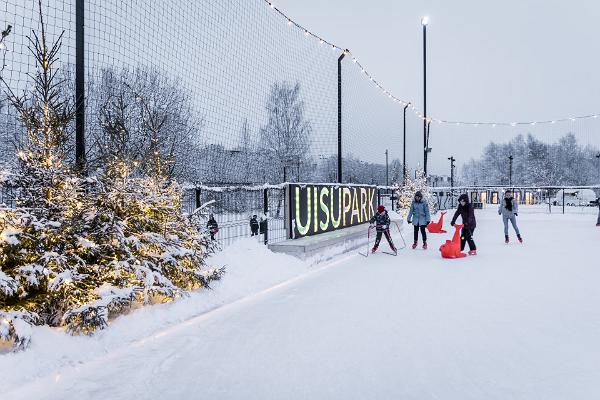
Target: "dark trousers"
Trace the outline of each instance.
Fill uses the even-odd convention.
[[[462,228],[461,237],[461,251],[465,249],[465,245],[468,241],[470,251],[471,250],[476,250],[476,246],[472,236],[475,229],[476,228],[469,228],[465,226]]]
[[[258,227],[254,228],[251,228],[251,236],[256,236],[254,235],[258,236],[259,235],[259,231]]]
[[[387,230],[381,231],[378,230],[376,234],[376,238],[374,248],[378,248],[379,245],[382,238],[382,234],[385,234],[385,236],[390,246],[395,251],[395,247],[392,240],[389,229],[385,229]]]
[[[417,226],[416,224],[414,227],[414,242],[416,243],[418,240],[418,236],[419,230],[421,231],[421,235],[423,239],[423,242],[427,242],[426,227],[425,225]]]

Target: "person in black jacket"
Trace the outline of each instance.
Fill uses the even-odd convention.
[[[379,205],[378,210],[375,215],[371,218],[370,223],[372,229],[374,223],[376,230],[376,237],[375,244],[371,251],[372,253],[376,252],[379,246],[382,236],[384,234],[393,252],[396,253],[397,251],[392,240],[389,227],[391,221],[388,214],[383,205]]]
[[[259,223],[257,219],[257,215],[253,215],[250,220],[250,221],[251,236],[258,236],[259,234],[259,227],[260,227]]]
[[[596,226],[599,227],[600,227],[600,196],[597,200],[596,198],[596,203],[599,209],[598,215],[597,222]]]
[[[468,241],[470,252],[467,254],[472,255],[476,255],[476,246],[472,236],[476,226],[476,222],[474,209],[468,198],[467,194],[461,194],[458,200],[459,204],[450,225],[454,226],[459,215],[462,217],[463,226],[461,234],[461,251],[465,249],[465,245]]]
[[[209,219],[206,226],[210,234],[211,238],[211,240],[215,240],[215,235],[218,233],[219,229],[218,224],[215,219],[213,214],[210,214]]]

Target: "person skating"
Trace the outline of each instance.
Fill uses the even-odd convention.
[[[459,195],[459,204],[450,225],[454,226],[459,215],[462,217],[463,226],[461,234],[461,251],[463,251],[467,242],[468,242],[470,251],[467,253],[470,255],[477,255],[476,246],[473,238],[473,234],[476,227],[476,222],[474,209],[466,194]]]
[[[251,237],[256,235],[257,237],[259,234],[259,228],[260,226],[257,217],[257,215],[253,215],[250,220]]]
[[[388,214],[383,205],[379,205],[376,214],[370,219],[371,229],[375,223],[376,233],[376,237],[375,244],[371,251],[372,253],[376,252],[379,246],[382,236],[384,234],[391,248],[396,254],[397,251],[392,240],[389,228],[390,223],[390,219]]]
[[[510,221],[520,243],[524,242],[523,241],[516,220],[516,216],[518,216],[518,202],[514,199],[512,190],[507,190],[504,195],[504,199],[500,202],[498,210],[498,214],[502,216],[504,227],[505,243],[509,244],[509,229],[508,222]]]
[[[209,219],[206,226],[210,234],[211,238],[211,240],[215,240],[215,235],[218,233],[219,229],[218,224],[215,219],[213,214],[209,214]]]
[[[427,249],[427,242],[426,227],[431,221],[428,202],[424,200],[421,192],[417,191],[411,204],[410,210],[406,221],[410,224],[412,223],[414,228],[414,242],[412,246],[413,249],[417,248],[419,231],[420,229],[423,242],[423,249]]]

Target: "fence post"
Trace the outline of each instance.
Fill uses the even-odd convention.
[[[378,206],[379,205],[383,204],[381,202],[381,192],[380,188],[377,188]]]
[[[75,114],[76,121],[75,150],[75,156],[77,168],[81,172],[85,172],[85,68],[84,59],[85,55],[84,48],[84,0],[76,0],[76,52],[75,81],[75,99],[76,103]]]
[[[266,228],[264,232],[264,244],[267,245],[268,243],[268,208],[269,210],[268,201],[268,190],[266,187],[263,192],[263,211],[265,215],[266,223]]]
[[[563,186],[562,201],[562,213],[565,214],[565,190]]]
[[[338,59],[338,154],[337,167],[338,183],[343,183],[342,174],[342,61],[347,54],[348,50],[344,50]]]

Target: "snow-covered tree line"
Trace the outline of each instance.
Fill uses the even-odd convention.
[[[193,182],[216,185],[241,183],[246,184],[280,183],[284,181],[325,182],[337,181],[337,155],[316,157],[311,150],[312,137],[317,134],[304,114],[305,104],[301,97],[301,86],[297,83],[277,82],[272,85],[266,103],[267,119],[261,128],[252,128],[246,120],[240,125],[236,145],[227,147],[222,144],[203,142],[206,128],[203,116],[194,109],[191,95],[174,80],[167,78],[158,71],[145,69],[121,70],[106,68],[87,78],[86,103],[87,168],[91,171],[101,168],[115,158],[124,158],[139,165],[137,173],[157,168],[156,157],[161,159],[160,169],[168,177],[183,182]],[[7,98],[0,98],[0,121],[0,164],[11,165],[15,162],[14,150],[22,147],[27,136],[15,113],[9,109]],[[386,166],[382,163],[370,163],[350,154],[343,158],[344,181],[351,183],[386,184]],[[73,162],[74,136],[74,125],[70,124],[66,132],[65,157],[69,162]],[[402,172],[400,159],[392,159],[389,166],[389,182],[397,181]],[[67,65],[66,70],[60,70],[61,84],[66,92],[73,89],[73,75]]]
[[[32,32],[29,48],[36,63],[35,72],[31,74],[33,89],[22,95],[17,93],[0,77],[9,104],[15,111],[25,135],[15,139],[16,160],[11,171],[3,170],[0,174],[0,186],[9,186],[16,192],[16,207],[0,206],[0,341],[12,342],[16,348],[26,347],[30,339],[31,325],[65,326],[69,332],[89,333],[107,326],[109,319],[126,311],[134,305],[168,301],[184,295],[190,290],[208,286],[211,281],[221,277],[223,269],[207,267],[206,258],[216,249],[205,228],[205,217],[202,208],[187,216],[181,212],[182,191],[173,177],[175,170],[171,151],[175,143],[173,138],[165,138],[163,128],[166,124],[179,131],[189,120],[172,118],[178,110],[165,117],[164,109],[180,107],[184,101],[178,93],[164,91],[152,93],[136,85],[135,79],[128,82],[136,99],[136,111],[127,115],[128,108],[118,106],[119,89],[104,105],[102,132],[105,137],[93,154],[103,162],[95,164],[95,170],[84,174],[69,159],[71,134],[74,121],[74,95],[67,89],[57,66],[62,35],[52,43],[46,36],[39,2],[41,32]],[[141,135],[140,147],[131,146],[130,136]]]
[[[520,135],[508,143],[502,144],[492,142],[485,147],[481,158],[467,162],[462,168],[461,183],[465,185],[509,185],[510,164],[509,157],[513,156],[512,179],[513,185],[549,186],[578,185],[591,185],[600,183],[600,150],[591,146],[583,146],[579,144],[574,134],[568,133],[554,143],[547,143],[542,141],[530,134],[526,136]]]

